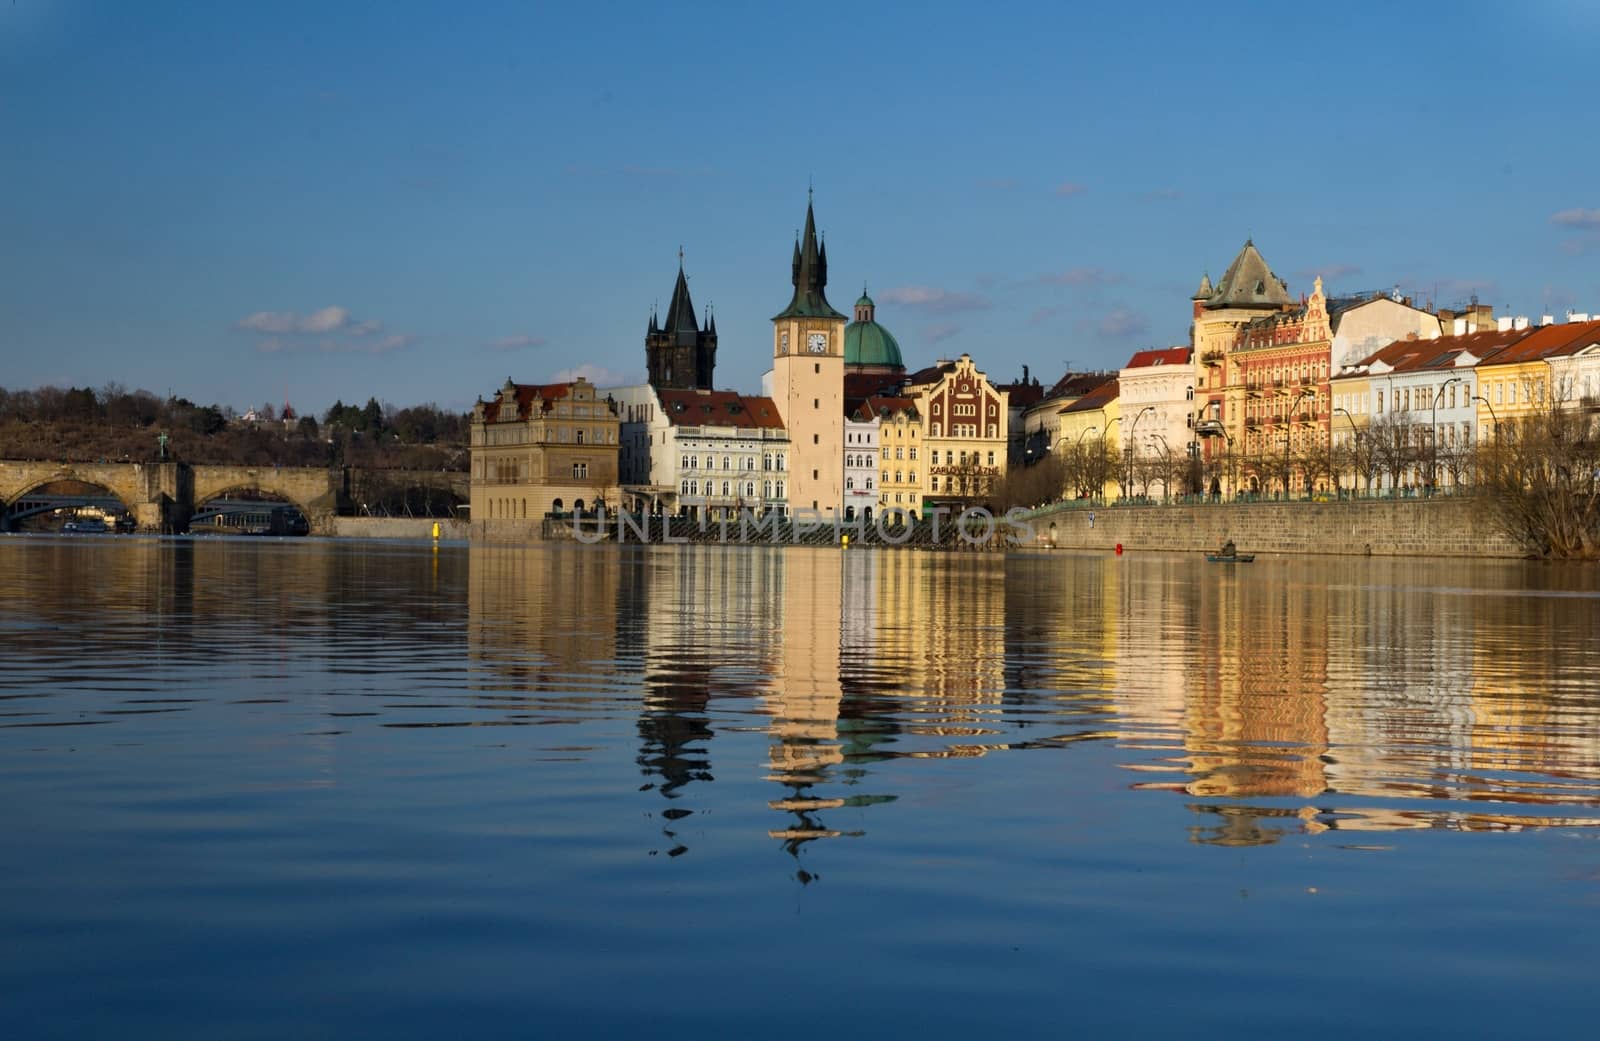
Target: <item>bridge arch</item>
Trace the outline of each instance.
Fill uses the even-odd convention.
[[[19,525],[26,527],[31,519],[50,517],[64,510],[83,511],[97,511],[114,525],[118,516],[126,519],[126,531],[131,529],[137,518],[136,499],[132,500],[112,482],[106,482],[64,471],[49,476],[15,492],[8,492],[0,506],[0,531],[15,531]]]

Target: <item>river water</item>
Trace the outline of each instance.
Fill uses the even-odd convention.
[[[0,539],[0,823],[0,1030],[6,1038],[873,1037],[1592,1037],[1600,900],[1600,583],[1594,570],[1503,562],[1295,559],[1212,566],[1195,557],[947,554],[701,546],[476,548],[369,542],[15,537]]]

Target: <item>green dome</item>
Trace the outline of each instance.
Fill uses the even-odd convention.
[[[884,366],[903,370],[904,364],[898,343],[888,330],[873,320],[851,322],[845,329],[844,360],[847,365]]]

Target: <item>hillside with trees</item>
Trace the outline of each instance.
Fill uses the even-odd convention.
[[[230,407],[198,404],[181,397],[161,398],[149,392],[109,384],[100,389],[46,387],[29,390],[0,389],[0,458],[65,462],[149,462],[162,457],[161,435],[167,435],[166,457],[204,465],[354,466],[368,469],[467,470],[468,416],[426,405],[398,408],[370,398],[363,407],[336,402],[322,417],[281,415],[273,405],[262,404],[241,415]]]

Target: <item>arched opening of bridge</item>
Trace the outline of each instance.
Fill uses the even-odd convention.
[[[127,504],[108,488],[95,483],[70,479],[60,479],[39,485],[5,504],[4,514],[0,518],[0,531],[27,533],[106,534],[133,532],[137,523]]]
[[[220,492],[197,504],[188,526],[189,534],[273,536],[296,536],[310,534],[310,525],[306,511],[299,505],[281,494],[252,487],[230,489]]]
[[[351,505],[357,516],[429,518],[436,519],[466,519],[469,500],[455,491],[446,479],[435,484],[418,481],[410,474],[393,474],[382,471],[363,471],[353,475],[350,491]]]

